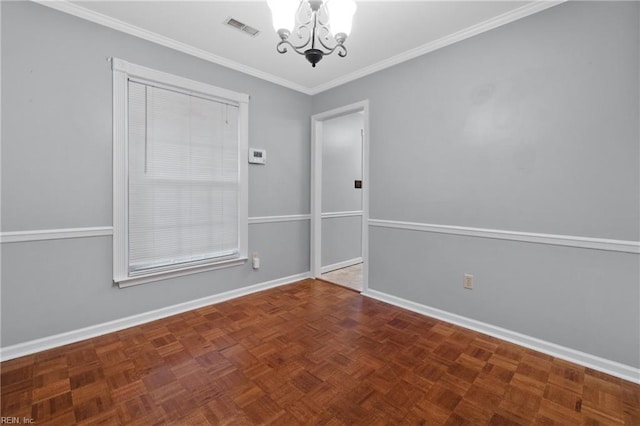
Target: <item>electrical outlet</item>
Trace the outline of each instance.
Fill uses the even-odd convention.
[[[473,275],[468,274],[464,274],[463,287],[466,289],[473,289]]]

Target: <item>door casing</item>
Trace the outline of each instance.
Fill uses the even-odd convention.
[[[322,155],[323,133],[323,122],[327,120],[358,112],[363,112],[364,120],[362,177],[363,181],[362,196],[362,247],[363,269],[363,284],[362,293],[368,289],[368,232],[369,210],[369,100],[365,100],[313,115],[311,119],[311,185],[310,192],[311,196],[310,265],[312,279],[321,277],[322,229]]]

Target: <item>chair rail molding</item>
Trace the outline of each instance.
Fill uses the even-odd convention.
[[[16,231],[0,232],[0,243],[7,243],[52,240],[62,239],[94,237],[109,236],[113,235],[113,227],[109,226],[99,226],[95,227],[68,228],[54,229],[44,229],[36,230]]]
[[[249,224],[253,224],[272,223],[282,222],[303,221],[312,219],[310,214],[294,214],[292,215],[283,215],[267,216],[263,216],[249,217]]]
[[[343,211],[329,212],[325,212],[321,213],[321,217],[322,219],[329,218],[337,218],[348,217],[363,216],[363,212],[362,210],[358,210],[356,211]]]
[[[388,220],[370,219],[368,222],[369,226],[427,232],[496,239],[561,246],[619,252],[636,254],[640,254],[640,242],[623,240],[597,238],[565,235],[536,233],[468,227]]]
[[[40,241],[79,238],[113,236],[113,226],[95,226],[93,227],[63,228],[13,231],[0,232],[0,243],[14,243],[34,241]],[[256,217],[250,217],[248,220],[249,224],[256,224],[286,222],[310,220],[310,214],[295,214],[291,215],[266,216]]]

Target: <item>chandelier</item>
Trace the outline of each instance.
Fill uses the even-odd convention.
[[[321,58],[337,51],[339,57],[344,57],[348,54],[344,43],[351,31],[352,19],[356,9],[355,0],[266,0],[271,10],[274,27],[281,40],[276,46],[278,53],[285,54],[290,46],[297,54],[304,55],[314,68]],[[293,42],[289,40],[293,30],[295,36]]]

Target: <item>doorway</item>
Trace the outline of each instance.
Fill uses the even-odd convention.
[[[312,116],[312,137],[311,212],[311,273],[314,278],[320,278],[361,292],[367,289],[368,231],[368,141],[368,101],[363,101]]]

